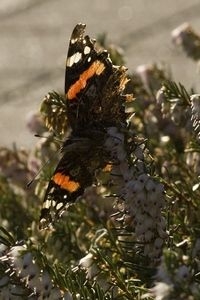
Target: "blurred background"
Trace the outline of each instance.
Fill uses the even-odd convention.
[[[197,32],[200,32],[200,4],[199,0],[154,1],[144,0],[76,0],[72,1],[60,0],[1,0],[0,5],[0,127],[1,139],[0,146],[11,146],[14,141],[18,146],[32,147],[38,140],[27,128],[27,121],[30,117],[31,112],[38,111],[42,99],[50,91],[55,90],[62,93],[64,88],[64,82],[65,62],[69,39],[72,29],[79,21],[87,24],[86,32],[92,37],[96,37],[100,34],[106,32],[109,41],[119,46],[123,49],[127,67],[131,73],[140,65],[155,62],[164,62],[172,73],[175,81],[183,83],[186,87],[193,87],[200,93],[199,75],[195,62],[189,59],[185,59],[185,54],[172,44],[171,31],[185,22],[189,22]]]

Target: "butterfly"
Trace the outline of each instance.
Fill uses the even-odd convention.
[[[45,228],[56,221],[60,216],[67,206],[75,202],[77,198],[83,195],[85,189],[90,186],[95,182],[95,171],[100,168],[104,168],[109,160],[109,155],[104,148],[104,144],[106,137],[106,131],[108,127],[117,126],[126,122],[125,103],[127,99],[126,95],[122,94],[128,80],[126,74],[126,68],[122,66],[114,66],[110,58],[109,53],[105,50],[97,50],[95,46],[95,41],[85,34],[85,29],[86,25],[80,23],[75,26],[70,39],[68,53],[66,61],[65,82],[65,101],[67,116],[71,129],[71,134],[63,144],[62,151],[62,156],[49,182],[45,195],[40,218],[40,228]]]

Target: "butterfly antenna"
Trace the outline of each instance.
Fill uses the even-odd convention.
[[[27,186],[26,184],[27,188],[29,188],[33,182],[34,182],[45,166],[49,164],[52,159],[52,157],[50,158],[45,162],[42,165],[37,172],[33,177],[27,184]],[[50,137],[48,136],[43,136],[39,134],[35,134],[34,136],[36,137],[48,139]],[[60,143],[62,142],[63,144],[63,140],[60,140],[56,138],[54,138],[55,141]],[[53,158],[57,155],[57,151],[53,156]],[[62,148],[62,147],[61,145],[59,150],[63,149]]]
[[[31,180],[27,183],[26,187],[29,188],[31,185],[36,179],[43,169],[44,167],[50,163],[50,159],[49,159],[45,162],[44,162],[37,172]]]
[[[37,134],[34,134],[35,137],[43,138],[46,139],[47,139],[51,136],[45,136],[35,133]],[[52,136],[54,140],[55,141],[61,143],[63,143],[63,140],[56,138],[54,132]]]

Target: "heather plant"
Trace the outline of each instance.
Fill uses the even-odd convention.
[[[35,148],[31,150],[20,149],[18,144],[11,149],[0,147],[0,154],[0,299],[11,299],[155,299],[160,300],[183,299],[200,299],[199,273],[200,257],[200,219],[199,198],[200,148],[199,144],[200,128],[200,95],[193,90],[173,81],[165,65],[156,64],[138,66],[133,74],[129,74],[129,81],[126,87],[127,94],[134,94],[134,101],[127,101],[127,126],[117,127],[113,126],[107,127],[106,137],[103,141],[103,149],[109,156],[111,162],[103,170],[97,169],[95,175],[95,184],[87,188],[82,196],[64,212],[62,216],[51,228],[40,230],[38,226],[40,211],[48,182],[59,158],[62,141],[68,133],[69,128],[63,95],[55,91],[51,92],[43,99],[40,112],[29,116],[27,127],[39,135]],[[200,55],[200,37],[187,23],[172,32],[173,41],[184,49],[188,56],[198,62]],[[109,49],[113,61],[120,65],[124,60],[121,50],[116,47],[107,45],[106,37],[102,35],[99,39],[99,46]]]

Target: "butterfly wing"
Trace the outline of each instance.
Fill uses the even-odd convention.
[[[72,33],[72,35],[70,40],[68,53],[66,62],[65,85],[65,93],[67,104],[69,121],[73,130],[77,130],[86,124],[90,124],[97,120],[97,115],[101,109],[101,91],[106,83],[107,80],[111,75],[113,71],[113,67],[107,51],[97,51],[95,48],[95,41],[84,35],[85,29],[85,24],[77,24]]]
[[[86,187],[92,185],[93,177],[91,173],[87,168],[84,163],[82,163],[79,157],[76,152],[68,152],[64,154],[52,176],[48,185],[44,199],[43,206],[41,211],[40,222],[40,228],[43,229],[56,221],[64,211],[67,206],[75,202],[78,197],[82,195]]]
[[[89,137],[76,137],[72,136],[64,142],[62,150],[63,155],[50,180],[46,191],[40,218],[40,228],[43,229],[56,221],[69,205],[75,202],[78,197],[82,196],[86,188],[92,185],[95,181],[95,173],[97,169],[102,168],[106,165],[108,160],[107,153],[102,145],[104,144],[104,134],[97,132],[85,130]]]

